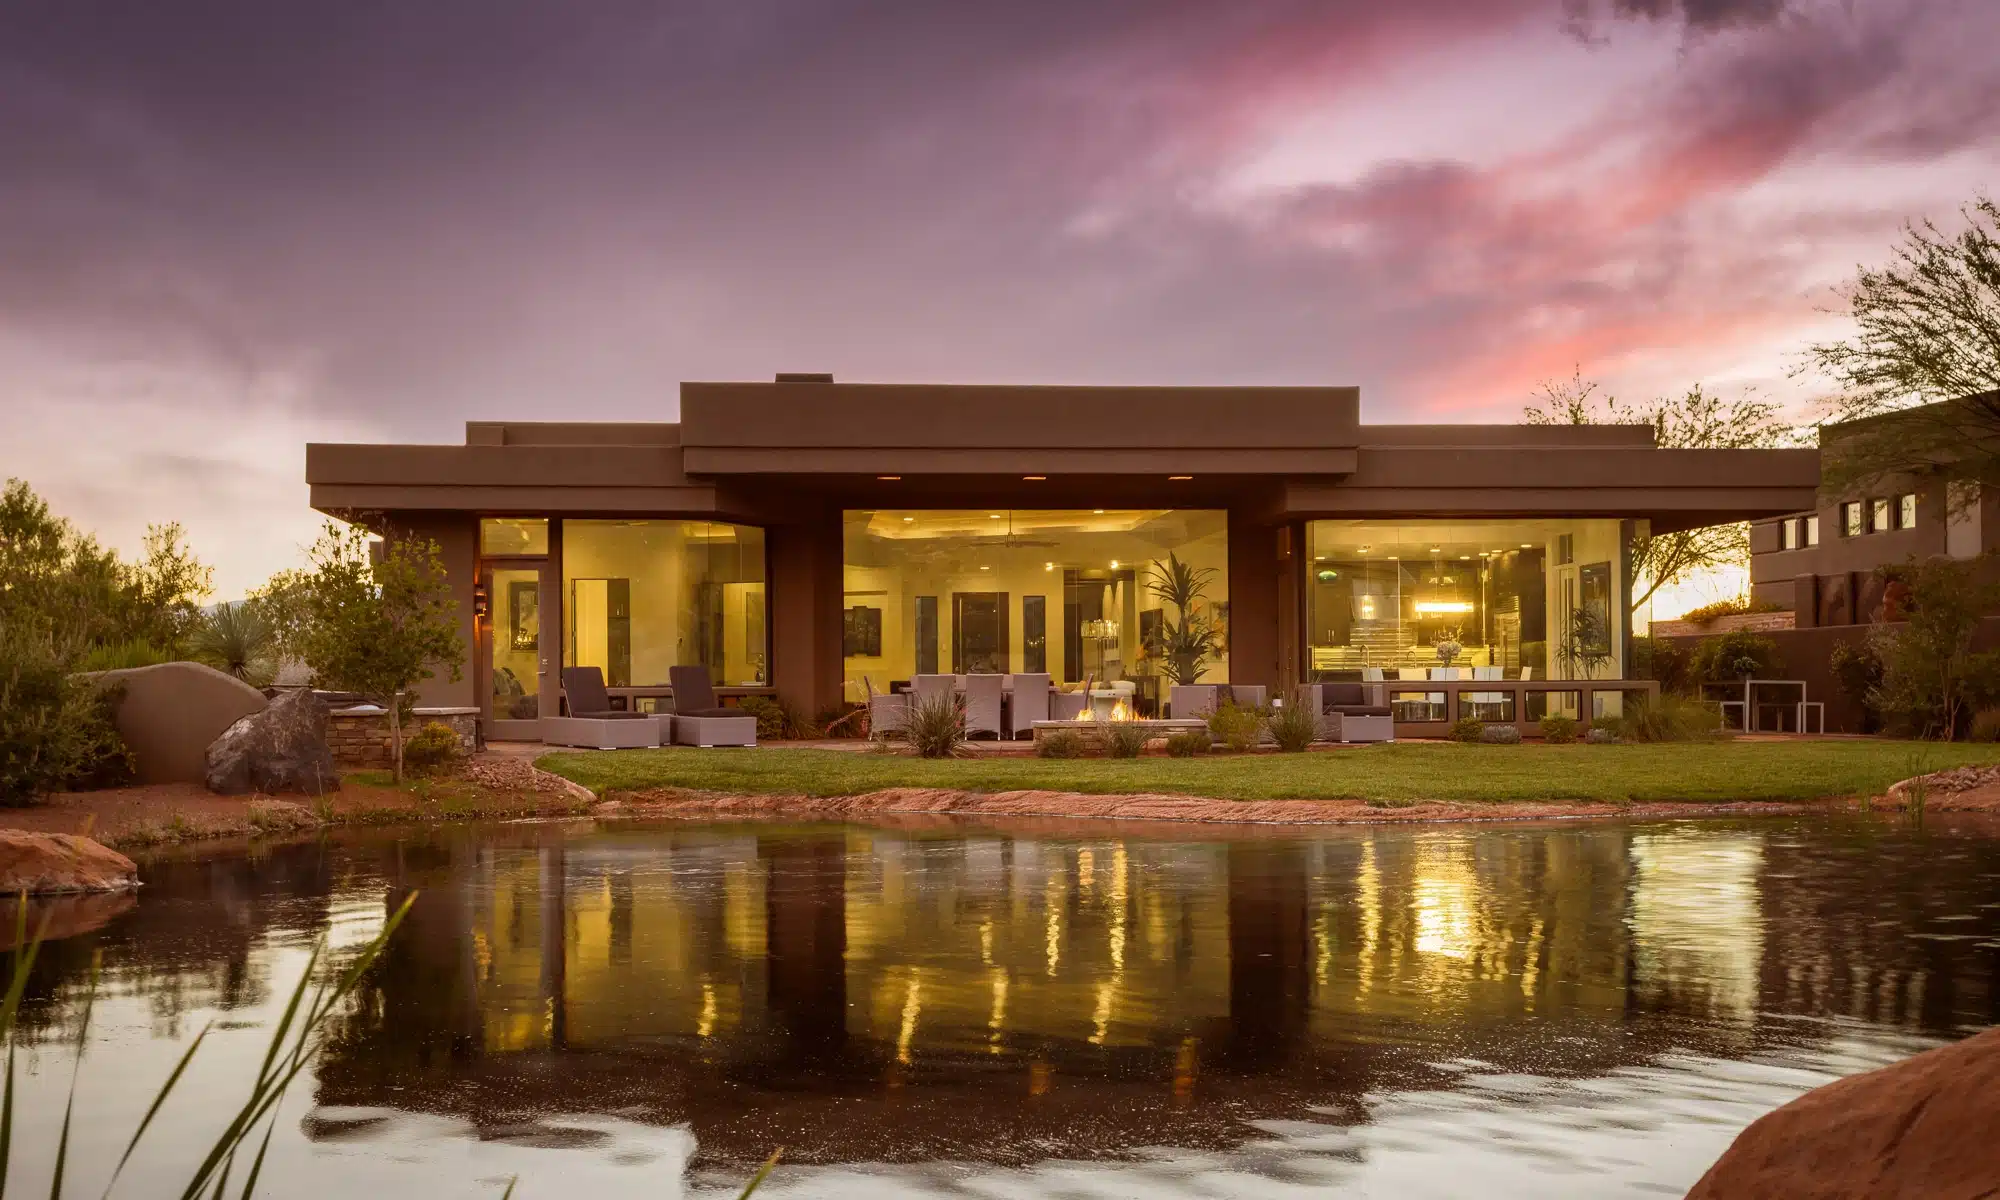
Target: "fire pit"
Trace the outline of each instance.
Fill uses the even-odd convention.
[[[1208,730],[1207,722],[1200,718],[1135,718],[1126,709],[1127,716],[1103,722],[1144,728],[1150,737],[1163,737],[1179,732]],[[1089,738],[1094,738],[1101,723],[1089,713],[1077,720],[1037,720],[1032,725],[1034,741],[1039,742],[1050,732],[1064,730],[1080,733]]]

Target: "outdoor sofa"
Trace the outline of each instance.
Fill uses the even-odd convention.
[[[1309,685],[1302,691],[1319,715],[1321,735],[1324,740],[1335,742],[1385,742],[1394,740],[1394,710],[1386,704],[1383,684],[1371,682],[1333,682]]]

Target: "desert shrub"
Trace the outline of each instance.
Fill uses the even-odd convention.
[[[131,640],[122,642],[96,646],[85,652],[74,669],[81,672],[92,672],[134,668],[174,661],[175,655],[145,640]]]
[[[2000,742],[2000,709],[1987,709],[1976,714],[1971,723],[1968,740],[1987,743]]]
[[[1619,739],[1614,729],[1594,725],[1585,734],[1584,741],[1588,744],[1597,745],[1618,743]]]
[[[1631,642],[1633,678],[1658,680],[1663,692],[1690,693],[1697,691],[1696,681],[1691,676],[1691,654],[1668,638],[1634,637]]]
[[[1205,754],[1211,749],[1211,734],[1197,730],[1182,730],[1169,735],[1165,741],[1165,750],[1169,756],[1185,758]]]
[[[808,722],[800,711],[786,706],[787,718],[794,738],[849,738],[861,736],[866,728],[868,707],[865,703],[844,701],[820,708]]]
[[[1107,754],[1115,758],[1134,758],[1140,756],[1150,736],[1150,731],[1142,724],[1132,721],[1106,721],[1100,723],[1100,738]]]
[[[1232,751],[1245,752],[1254,749],[1259,742],[1264,725],[1264,716],[1255,709],[1242,707],[1226,702],[1209,715],[1208,722],[1210,732]]]
[[[819,733],[818,725],[793,706],[780,699],[762,696],[749,696],[739,702],[740,711],[757,718],[757,737],[760,742],[814,737]]]
[[[1995,555],[1976,560],[1937,560],[1895,568],[1893,575],[1908,587],[1907,618],[1901,625],[1878,625],[1870,632],[1870,642],[1882,665],[1882,678],[1871,694],[1886,724],[1897,733],[1948,740],[1964,734],[1977,711],[2000,706],[2000,650],[1978,651],[1973,648],[1984,616],[2000,608],[2000,580],[1989,577]]]
[[[445,723],[430,720],[424,724],[404,742],[404,763],[409,771],[419,774],[439,774],[447,772],[463,758],[463,747],[458,733]]]
[[[1453,723],[1448,732],[1448,737],[1452,740],[1464,743],[1474,743],[1479,742],[1486,724],[1477,717],[1463,717]]]
[[[1519,729],[1516,725],[1497,723],[1487,725],[1481,732],[1479,740],[1483,743],[1510,745],[1518,744],[1523,740]]]
[[[1865,639],[1860,641],[1837,643],[1829,657],[1829,666],[1839,693],[1862,709],[1862,732],[1876,732],[1881,726],[1881,715],[1876,706],[1876,694],[1882,683],[1885,666],[1875,646]]]
[[[1080,732],[1066,729],[1057,729],[1043,734],[1036,740],[1035,749],[1039,757],[1053,759],[1073,759],[1081,756],[1084,746]]]
[[[1741,595],[1721,600],[1688,611],[1679,619],[1695,625],[1708,625],[1725,616],[1782,611],[1784,606],[1765,600],[1754,600],[1746,596]]]
[[[203,613],[188,638],[188,648],[194,660],[223,671],[257,687],[266,686],[276,674],[276,633],[259,604],[244,601],[219,604]]]
[[[114,725],[119,690],[102,688],[68,674],[62,655],[45,639],[23,630],[0,630],[0,806],[28,805],[53,792],[114,785],[130,778],[133,761]]]
[[[1306,750],[1319,736],[1319,719],[1305,694],[1301,693],[1284,706],[1273,711],[1267,722],[1268,729],[1279,750],[1286,752],[1300,752]]]
[[[1557,713],[1544,716],[1539,723],[1540,732],[1546,744],[1572,744],[1578,739],[1578,724],[1576,720],[1566,715]]]
[[[1782,665],[1777,644],[1769,637],[1738,630],[1702,639],[1694,649],[1689,666],[1693,680],[1697,682],[1730,682],[1754,677],[1763,678],[1781,677]]]
[[[1721,737],[1721,710],[1717,703],[1692,697],[1663,694],[1656,700],[1639,700],[1628,705],[1615,730],[1621,740],[1640,742],[1675,742],[1709,740]]]
[[[1589,726],[1591,730],[1607,732],[1615,736],[1620,731],[1623,717],[1611,715],[1600,715],[1592,719]]]
[[[964,706],[961,699],[953,695],[939,695],[914,701],[909,707],[901,736],[921,758],[955,758],[962,753],[966,739]]]

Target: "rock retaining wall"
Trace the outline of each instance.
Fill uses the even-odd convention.
[[[328,743],[336,763],[346,768],[387,769],[392,765],[393,757],[387,713],[372,706],[335,709],[329,720]],[[435,722],[446,724],[459,735],[461,745],[469,754],[480,747],[479,710],[471,707],[448,707],[444,708],[416,708],[414,719],[404,729],[405,740],[425,724]]]

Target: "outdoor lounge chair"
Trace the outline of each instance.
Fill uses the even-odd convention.
[[[661,721],[671,727],[670,737],[672,744],[704,747],[725,746],[754,746],[756,742],[756,719],[742,710],[721,706],[717,699],[706,666],[670,666],[669,681],[673,690],[674,710]]]
[[[566,715],[540,718],[537,728],[542,740],[549,744],[602,749],[658,747],[662,739],[660,725],[651,714],[611,708],[600,668],[595,666],[563,668],[560,675]]]
[[[1322,735],[1326,740],[1336,742],[1373,742],[1394,740],[1394,712],[1383,700],[1383,688],[1378,684],[1334,682],[1308,686],[1306,691],[1318,705]]]

